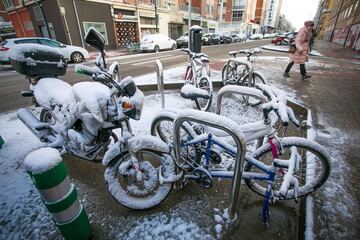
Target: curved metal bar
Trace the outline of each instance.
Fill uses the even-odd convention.
[[[157,78],[158,89],[159,93],[161,96],[161,108],[163,109],[165,108],[164,91],[164,84],[163,69],[162,62],[161,64],[160,60],[156,60],[156,64]]]
[[[237,217],[236,210],[238,207],[241,180],[243,168],[246,149],[245,139],[241,129],[237,125],[234,121],[225,117],[217,115],[213,113],[205,112],[201,112],[201,116],[198,110],[183,110],[177,114],[177,117],[174,122],[173,133],[175,155],[175,159],[176,163],[181,162],[180,153],[180,128],[184,121],[188,121],[208,125],[212,127],[217,128],[226,132],[235,140],[236,146],[238,150],[236,156],[235,168],[234,175],[232,182],[231,191],[231,196],[229,210],[229,216],[231,220],[235,220]],[[175,183],[175,188],[182,188],[182,178]],[[176,174],[181,173],[180,169],[176,166]]]
[[[268,102],[268,100],[261,90],[251,87],[232,85],[228,85],[221,88],[218,93],[217,99],[216,110],[216,114],[220,115],[221,109],[222,97],[229,93],[237,94],[246,96],[253,97],[260,99],[262,103]]]
[[[242,61],[235,58],[231,58],[229,59],[227,64],[229,65],[229,64],[233,63],[238,66],[239,65],[245,65],[247,67],[249,76],[249,79],[252,79],[253,77],[253,67],[250,61]],[[248,81],[248,85],[250,88],[251,84],[251,81]]]

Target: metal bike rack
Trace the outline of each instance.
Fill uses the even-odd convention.
[[[249,72],[249,79],[252,79],[253,71],[253,67],[251,63],[246,61],[241,61],[237,59],[231,58],[230,58],[227,63],[229,66],[232,63],[238,66],[241,65],[243,65],[247,67]],[[248,84],[250,85],[250,80]]]
[[[164,91],[164,84],[163,69],[162,62],[161,64],[160,60],[156,60],[156,64],[157,78],[157,82],[159,94],[161,95],[161,108],[163,109],[165,108]]]
[[[246,149],[245,139],[241,129],[237,125],[236,123],[229,119],[225,117],[217,115],[213,113],[205,112],[201,112],[200,118],[199,115],[200,111],[188,109],[190,110],[184,110],[178,113],[176,118],[174,122],[173,132],[174,144],[175,156],[176,162],[180,162],[180,127],[184,122],[189,121],[210,126],[224,131],[226,132],[235,140],[236,146],[238,150],[236,155],[234,176],[232,181],[231,192],[231,196],[229,210],[229,216],[231,220],[235,220],[237,218],[236,211],[238,208],[239,196],[241,180],[243,168]],[[175,183],[175,188],[182,188],[182,178]],[[180,169],[176,166],[176,174],[180,174]]]
[[[245,96],[254,97],[260,99],[262,103],[264,103],[268,101],[268,100],[264,95],[261,90],[257,89],[253,87],[240,86],[232,85],[228,85],[221,88],[218,93],[217,99],[216,110],[216,114],[220,115],[221,109],[222,98],[227,94],[231,93],[232,94],[237,94]]]

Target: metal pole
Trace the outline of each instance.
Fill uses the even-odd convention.
[[[157,0],[154,1],[155,11],[155,17],[156,31],[158,34],[158,21],[157,6]]]
[[[76,5],[75,0],[71,1],[73,2],[73,5],[76,18],[79,31],[81,42],[83,48],[85,48],[84,40],[83,35],[81,29],[81,27],[78,14]]]
[[[192,4],[191,0],[189,0],[188,11],[188,49],[190,49],[190,36],[191,20],[191,4]]]
[[[240,186],[245,156],[246,149],[245,140],[243,134],[241,130],[236,123],[225,117],[217,115],[213,113],[206,112],[202,112],[201,119],[199,119],[199,111],[195,110],[183,110],[177,114],[173,129],[174,129],[173,134],[175,155],[175,159],[178,163],[182,161],[180,154],[180,128],[184,122],[189,121],[210,126],[211,127],[217,128],[226,132],[233,138],[236,144],[237,150],[235,161],[235,165],[234,176],[232,181],[231,190],[230,205],[228,211],[230,220],[236,220],[238,216],[237,217],[236,211],[238,206],[240,193]],[[176,181],[174,187],[181,187],[182,183],[182,178],[181,180]],[[176,166],[176,174],[179,174],[180,169]],[[224,123],[220,126],[218,122]],[[214,118],[218,118],[215,121]]]
[[[164,91],[164,84],[163,71],[163,67],[161,62],[159,61],[161,60],[156,60],[157,79],[158,89],[159,93],[161,97],[161,108],[163,109],[165,108]]]

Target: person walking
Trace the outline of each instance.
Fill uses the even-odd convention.
[[[295,64],[293,63],[300,64],[300,72],[302,76],[302,80],[304,80],[312,77],[306,73],[305,64],[308,60],[309,47],[309,43],[312,33],[312,29],[314,25],[314,21],[307,21],[303,24],[305,25],[299,31],[295,39],[296,50],[294,53],[290,53],[289,56],[290,62],[286,68],[284,74],[285,77],[290,77],[289,72],[292,67]]]

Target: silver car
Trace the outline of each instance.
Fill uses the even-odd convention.
[[[75,46],[70,45],[66,45],[54,40],[46,38],[34,37],[29,38],[18,38],[8,39],[4,41],[0,44],[0,64],[10,64],[9,57],[8,57],[10,49],[16,44],[22,44],[26,43],[39,44],[48,46],[56,48],[58,52],[64,56],[67,61],[71,61],[77,63],[83,62],[85,59],[89,58],[89,54],[87,50],[83,48]]]

